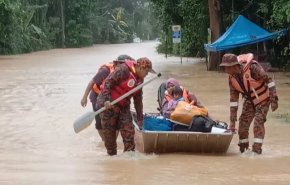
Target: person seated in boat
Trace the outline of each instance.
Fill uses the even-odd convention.
[[[191,93],[183,87],[179,85],[181,84],[177,81],[177,80],[173,78],[169,78],[166,83],[166,90],[164,93],[164,97],[162,101],[162,115],[167,118],[170,118],[170,114],[172,111],[171,109],[170,111],[168,104],[171,99],[173,99],[173,95],[172,92],[175,86],[176,87],[180,87],[182,90],[182,97],[183,97],[185,102],[190,103],[198,107],[203,107],[196,97],[196,96]]]
[[[183,95],[183,91],[179,86],[175,86],[172,91],[172,95],[173,97],[170,101],[169,99],[168,106],[168,111],[173,112],[175,109],[178,103],[178,102],[183,101],[184,101]]]

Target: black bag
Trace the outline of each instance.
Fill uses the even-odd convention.
[[[210,118],[206,116],[198,115],[194,116],[193,116],[190,127],[189,128],[190,131],[199,132],[211,132],[212,126],[216,125],[216,122],[214,121]]]
[[[174,123],[173,122],[172,130],[175,131],[190,131],[189,128],[189,126],[182,125]]]

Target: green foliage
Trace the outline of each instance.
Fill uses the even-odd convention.
[[[127,40],[128,33],[127,32],[128,25],[127,24],[124,20],[124,13],[125,15],[124,8],[122,8],[120,7],[113,10],[113,14],[108,13],[111,17],[109,21],[109,27],[111,31],[109,33],[109,38],[107,38],[109,42],[123,42]]]
[[[91,45],[93,41],[92,34],[92,33],[90,29],[85,27],[84,25],[80,24],[74,20],[69,20],[67,24],[66,25],[67,30],[68,30],[66,34],[66,46],[69,47],[73,47],[86,46]]]
[[[91,22],[90,18],[93,17],[93,10],[94,4],[89,0],[69,0],[71,1],[66,1],[66,9],[65,14],[66,20],[66,24],[65,28],[66,32],[66,46],[69,47],[77,47],[88,46],[93,44],[93,37],[91,29],[90,20]]]
[[[288,26],[289,29],[290,25],[290,4],[289,0],[275,0],[273,3],[273,9],[272,20],[272,24],[275,26],[281,27]]]
[[[0,53],[6,54],[13,53],[18,53],[29,52],[34,51],[40,49],[45,49],[51,47],[48,41],[46,35],[41,28],[33,23],[33,18],[37,11],[42,11],[45,6],[24,6],[20,0],[12,1],[6,0],[2,0],[0,3],[1,14],[0,16],[6,19],[1,19],[0,23],[1,27],[0,26],[1,39],[0,44],[1,48],[0,49]]]
[[[189,0],[183,0],[181,6],[181,14],[183,18],[183,26],[182,43],[182,47],[184,51],[183,55],[189,56],[191,55],[195,56],[200,54],[201,56],[204,52],[203,45],[207,40],[207,31],[208,25],[204,23],[210,22],[209,21],[208,12],[207,1]]]
[[[19,1],[15,1],[13,4],[6,0],[1,0],[0,3],[0,15],[2,19],[1,18],[0,25],[0,53],[5,53],[3,54],[14,52],[12,53],[17,53],[21,52],[21,48],[20,44],[23,44],[23,42],[20,34],[16,34],[17,32],[21,32],[21,28],[18,23],[21,21],[17,18],[17,12],[20,12],[20,5]]]
[[[273,51],[274,49],[273,55],[270,56],[270,59],[271,65],[276,67],[283,68],[286,70],[290,70],[290,47],[289,43],[290,39],[290,32],[289,34],[290,26],[290,2],[287,0],[276,0],[272,2],[272,11],[271,18],[269,22],[269,26],[270,30],[274,31],[283,28],[288,28],[288,34],[285,38],[285,36],[278,36],[278,39],[273,42]]]
[[[155,12],[158,16],[158,19],[162,29],[163,33],[161,36],[161,45],[157,48],[158,52],[164,52],[171,53],[176,55],[180,55],[180,44],[172,44],[172,37],[171,26],[174,24],[181,25],[182,29],[182,33],[181,54],[184,56],[190,56],[203,55],[204,51],[203,46],[207,39],[207,29],[209,20],[208,16],[208,12],[207,1],[189,0],[181,0],[177,1],[173,0],[151,0],[154,4]]]
[[[58,47],[74,47],[90,46],[95,43],[111,43],[132,42],[134,35],[142,38],[143,40],[157,37],[157,25],[150,8],[151,4],[146,0],[134,0],[130,1],[118,0],[0,0],[0,54],[11,54],[29,52],[44,49]]]

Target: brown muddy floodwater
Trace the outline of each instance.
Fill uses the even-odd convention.
[[[208,72],[204,62],[199,59],[183,58],[183,64],[180,64],[180,57],[165,58],[155,52],[156,42],[148,42],[139,44],[99,45],[90,48],[74,49],[59,49],[37,52],[30,54],[10,56],[0,56],[0,180],[0,185],[75,185],[116,184],[157,185],[161,184],[204,185],[230,185],[234,184],[245,185],[260,184],[290,185],[290,73],[275,73],[275,77],[281,105],[276,113],[269,112],[266,127],[266,135],[262,156],[244,155],[239,154],[237,145],[238,141],[237,135],[235,135],[227,153],[223,155],[183,154],[169,154],[165,155],[134,153],[122,153],[122,142],[119,135],[118,146],[118,156],[108,157],[102,143],[95,130],[93,125],[76,135],[73,130],[73,121],[78,117],[92,108],[89,104],[86,108],[81,108],[80,101],[84,90],[88,82],[93,76],[97,68],[102,64],[111,61],[119,55],[126,53],[136,58],[146,56],[151,59],[156,70],[164,74],[161,78],[151,83],[144,88],[144,111],[149,112],[156,112],[157,87],[169,77],[174,77],[180,80],[183,85],[195,93],[201,101],[209,110],[211,115],[217,119],[228,122],[229,109],[227,75],[220,72]],[[250,139],[254,138],[251,131]]]

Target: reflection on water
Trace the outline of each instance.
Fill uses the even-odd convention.
[[[88,105],[85,109],[80,106],[80,100],[85,87],[100,65],[112,60],[120,54],[126,53],[136,58],[146,56],[151,59],[156,70],[162,73],[162,77],[144,87],[144,112],[157,112],[157,87],[169,77],[174,77],[180,80],[182,84],[197,95],[200,100],[209,110],[212,117],[228,122],[228,91],[226,74],[219,72],[208,72],[204,63],[198,59],[184,58],[181,66],[179,57],[171,57],[167,59],[155,52],[156,42],[149,42],[140,44],[98,45],[90,48],[76,49],[58,49],[23,55],[7,56],[0,56],[0,142],[0,184],[8,185],[13,184],[37,185],[42,184],[76,184],[152,184],[223,184],[289,184],[290,180],[290,149],[289,138],[290,124],[287,116],[290,112],[289,74],[276,73],[276,82],[278,86],[279,100],[279,110],[274,113],[270,112],[266,126],[266,136],[263,155],[257,157],[251,153],[239,154],[237,146],[238,141],[235,135],[227,153],[223,155],[181,154],[167,154],[163,155],[147,154],[136,152],[122,153],[122,140],[118,138],[118,155],[113,157],[107,156],[104,146],[93,126],[78,134],[74,133],[72,126],[73,121],[92,107]]]

